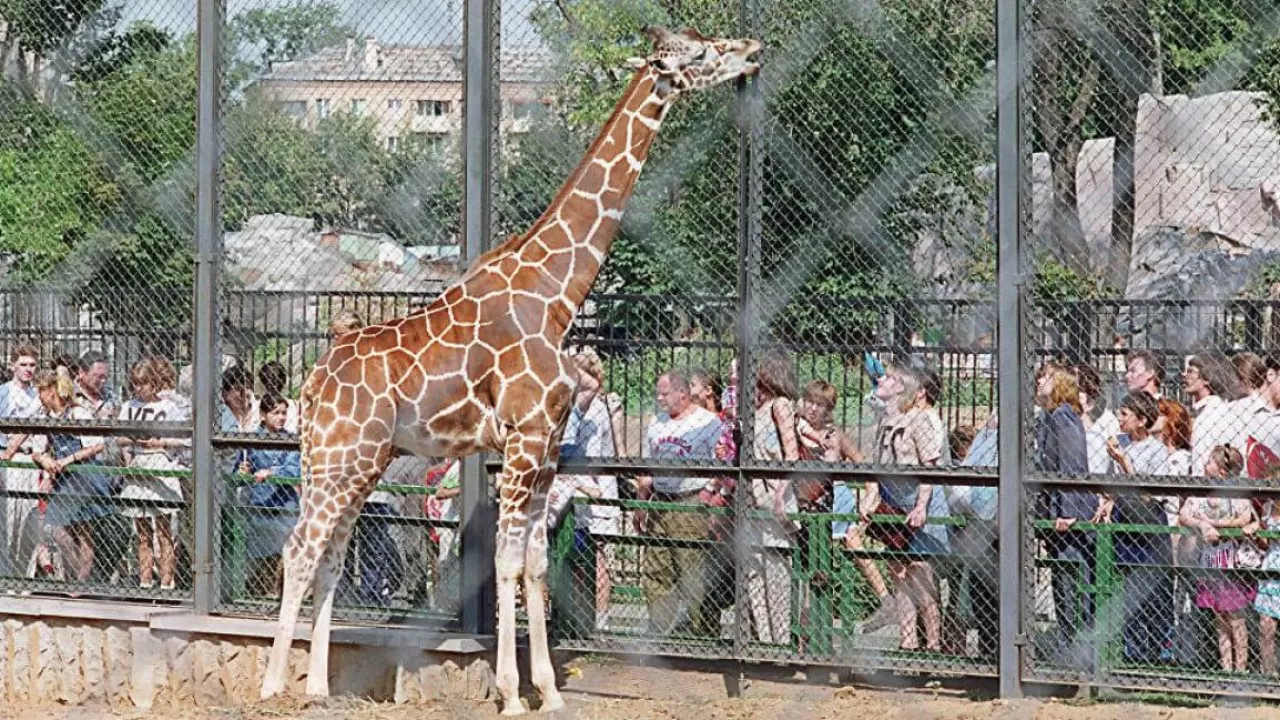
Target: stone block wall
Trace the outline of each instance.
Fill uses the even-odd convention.
[[[161,631],[139,624],[77,620],[10,618],[0,628],[0,717],[4,707],[52,704],[150,708],[153,704],[232,705],[257,701],[270,649],[270,640]],[[420,650],[333,644],[330,652],[330,693],[397,702],[437,699],[482,700],[494,697],[491,663],[487,655],[451,655]],[[296,643],[291,652],[290,691],[299,695],[304,691],[308,658],[307,643]]]

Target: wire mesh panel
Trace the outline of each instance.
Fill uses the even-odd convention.
[[[742,406],[752,410],[742,449],[754,467],[812,465],[812,474],[771,476],[762,469],[739,494],[739,598],[751,612],[740,632],[751,656],[874,666],[950,667],[981,671],[994,665],[994,489],[938,472],[939,467],[973,477],[972,465],[994,469],[994,303],[994,243],[988,232],[993,130],[994,6],[988,3],[892,3],[864,6],[819,1],[759,6],[757,21],[766,46],[759,151],[761,155],[759,253],[743,257],[753,276],[752,340]],[[836,483],[823,474],[858,464],[891,474]],[[987,498],[984,520],[968,504],[974,491]],[[970,445],[984,428],[985,461]]]
[[[180,369],[189,365],[195,195],[196,84],[195,3],[133,3],[127,10],[115,2],[8,2],[0,5],[0,311],[5,368],[0,394],[0,421],[7,425],[2,453],[4,498],[2,586],[7,592],[180,601],[190,598],[193,545],[190,530],[190,399],[179,385]]]
[[[717,453],[717,444],[731,432],[721,409],[734,392],[732,362],[738,301],[739,171],[733,83],[657,97],[664,110],[654,138],[649,123],[628,120],[627,111],[642,111],[651,86],[636,81],[646,74],[629,66],[628,59],[648,57],[665,40],[647,25],[677,32],[686,24],[706,37],[741,38],[737,4],[708,1],[682,6],[672,16],[659,4],[585,2],[504,2],[502,44],[505,53],[538,51],[544,58],[541,95],[531,104],[510,103],[513,117],[528,128],[505,145],[500,169],[497,211],[503,235],[528,232],[548,208],[568,223],[572,242],[590,242],[590,219],[580,220],[556,196],[561,187],[576,180],[575,167],[615,167],[600,206],[606,214],[626,209],[616,239],[600,248],[609,253],[566,343],[580,367],[579,386],[560,450],[561,461],[642,465],[634,472],[564,472],[550,493],[556,527],[554,622],[564,643],[595,647],[661,648],[670,653],[723,654],[721,616],[701,600],[714,582],[701,579],[702,568],[718,564],[719,592],[733,598],[731,566],[706,547],[716,542],[706,533],[712,522],[695,496],[708,480],[662,471],[663,466],[724,465],[731,457]],[[625,172],[633,160],[644,165],[635,187]]]
[[[1274,645],[1271,639],[1268,521],[1277,430],[1271,283],[1275,271],[1274,172],[1280,140],[1273,122],[1275,33],[1269,8],[1251,4],[1132,2],[1088,4],[1050,2],[1026,5],[1036,52],[1031,70],[1030,160],[1032,305],[1028,318],[1028,415],[1033,416],[1026,446],[1040,484],[1028,487],[1028,553],[1023,596],[1029,598],[1030,676],[1081,679],[1105,684],[1275,694]]]
[[[222,366],[219,412],[220,479],[217,542],[219,553],[218,606],[224,610],[272,615],[281,593],[282,548],[298,517],[303,469],[297,438],[302,387],[337,336],[407,316],[429,303],[459,272],[461,227],[463,86],[462,13],[454,4],[433,3],[418,11],[399,6],[300,1],[240,3],[228,14],[225,34],[227,98],[221,120],[225,135],[221,186],[224,258],[219,313]],[[451,624],[458,611],[456,486],[440,485],[450,465],[443,460],[402,456],[392,461],[356,520],[337,584],[335,616],[380,619],[409,614]]]

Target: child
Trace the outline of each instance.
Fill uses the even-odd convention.
[[[249,507],[272,509],[265,512],[251,512],[246,523],[246,555],[251,564],[246,581],[246,591],[256,593],[269,592],[278,596],[282,592],[283,574],[281,552],[295,524],[298,505],[298,494],[294,486],[265,482],[272,477],[297,478],[301,475],[299,451],[285,450],[251,450],[239,469],[242,474],[253,473],[253,483],[240,490],[242,502]],[[257,434],[289,434],[285,428],[289,406],[280,395],[266,394],[259,403],[263,423]]]
[[[135,520],[138,542],[139,584],[142,589],[151,589],[153,582],[153,564],[158,566],[162,590],[175,590],[176,561],[172,519],[181,509],[173,504],[183,502],[181,484],[171,471],[183,469],[173,456],[188,442],[178,438],[152,438],[140,439],[120,438],[119,442],[128,460],[128,467],[143,471],[126,477],[120,498],[147,503],[165,503],[165,505],[132,504],[121,507],[120,513]],[[184,420],[186,411],[170,399],[159,396],[164,384],[150,360],[142,360],[134,365],[129,375],[134,397],[122,405],[120,419],[139,423]],[[153,553],[153,544],[158,553],[158,563]]]
[[[1275,640],[1277,622],[1280,618],[1280,579],[1263,579],[1258,585],[1254,606],[1259,615],[1261,670],[1264,675],[1274,676],[1277,671]],[[1265,503],[1261,518],[1246,528],[1245,533],[1251,534],[1259,529],[1270,532],[1280,531],[1280,504],[1269,498]],[[1267,551],[1262,563],[1261,569],[1272,572],[1280,570],[1280,542],[1273,540],[1258,540],[1266,545]]]
[[[1254,601],[1254,589],[1252,584],[1236,577],[1230,571],[1236,567],[1237,541],[1221,539],[1218,531],[1222,528],[1243,528],[1249,525],[1252,518],[1251,502],[1244,498],[1192,497],[1187,500],[1180,513],[1181,526],[1196,528],[1201,536],[1200,566],[1221,571],[1197,581],[1196,606],[1214,611],[1221,665],[1224,671],[1244,672],[1247,668],[1248,652],[1245,618],[1242,611]],[[1206,462],[1205,475],[1211,478],[1230,478],[1239,474],[1243,466],[1242,453],[1228,445],[1219,445],[1212,449]]]

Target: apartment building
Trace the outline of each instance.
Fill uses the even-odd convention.
[[[343,45],[327,48],[303,59],[276,64],[258,83],[267,98],[307,127],[314,128],[319,120],[342,111],[375,118],[378,141],[391,152],[412,141],[444,149],[456,143],[461,134],[464,60],[461,46],[381,44],[374,37],[362,40],[350,39]],[[499,100],[502,116],[499,132],[504,135],[526,132],[532,115],[545,103],[553,70],[551,53],[535,48],[517,47],[503,50],[499,66]]]

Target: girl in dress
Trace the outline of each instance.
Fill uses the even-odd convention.
[[[1277,623],[1280,618],[1280,579],[1267,578],[1259,582],[1253,608],[1259,613],[1260,643],[1259,641],[1261,671],[1265,675],[1272,676],[1277,673],[1277,664],[1275,639]],[[1263,511],[1259,521],[1249,526],[1245,531],[1248,535],[1259,529],[1271,532],[1280,531],[1280,504],[1273,499],[1269,499],[1265,502]],[[1267,551],[1260,569],[1274,573],[1280,570],[1280,542],[1271,539],[1258,541],[1266,544]]]
[[[127,466],[144,472],[127,475],[120,498],[147,503],[167,503],[163,505],[132,504],[121,507],[120,514],[134,518],[138,541],[139,585],[144,589],[152,588],[154,569],[158,566],[162,590],[174,590],[176,564],[172,520],[180,508],[168,503],[181,503],[183,499],[180,482],[170,471],[183,469],[170,453],[180,452],[186,441],[178,438],[121,438],[119,442],[124,452]],[[134,365],[129,375],[134,397],[122,406],[119,419],[137,423],[166,422],[185,418],[185,412],[171,397],[162,398],[163,381],[157,375],[152,361],[144,360]]]
[[[1221,665],[1223,671],[1245,672],[1248,661],[1248,646],[1245,618],[1242,611],[1253,603],[1255,591],[1252,584],[1235,576],[1231,571],[1236,567],[1237,541],[1221,539],[1218,530],[1224,528],[1245,528],[1252,521],[1252,506],[1249,500],[1243,498],[1189,497],[1181,510],[1180,518],[1182,526],[1196,528],[1200,534],[1200,566],[1220,571],[1198,580],[1195,600],[1197,607],[1214,611]],[[1238,475],[1244,465],[1241,453],[1230,445],[1219,445],[1212,449],[1206,462],[1205,475],[1212,478],[1226,478]]]

